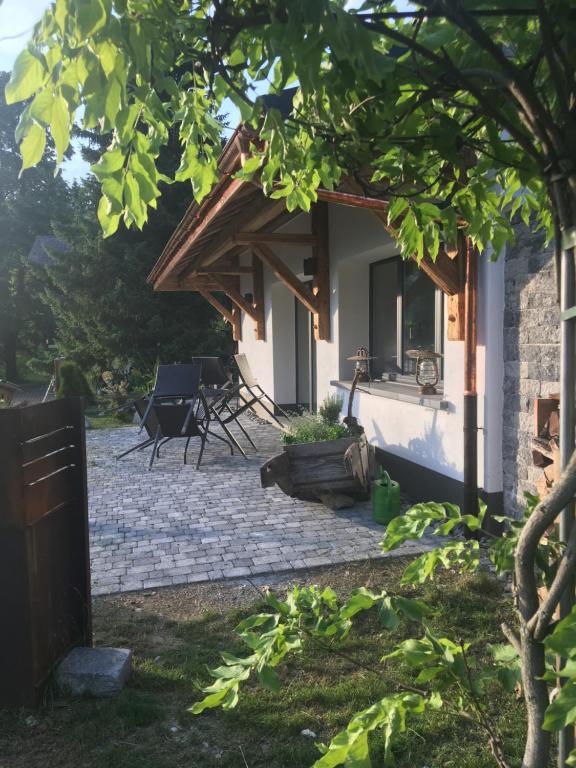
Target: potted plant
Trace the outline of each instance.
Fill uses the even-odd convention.
[[[291,419],[283,434],[284,451],[270,459],[261,467],[261,481],[263,487],[270,487],[276,484],[288,495],[307,500],[319,500],[331,507],[349,506],[357,499],[368,499],[370,494],[370,483],[375,471],[374,449],[368,443],[364,435],[351,432],[348,426],[340,421],[343,400],[336,395],[325,399],[317,415],[309,414]]]

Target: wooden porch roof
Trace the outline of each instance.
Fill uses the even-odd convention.
[[[147,280],[158,291],[198,291],[233,325],[235,338],[241,338],[240,311],[250,315],[256,324],[256,338],[265,339],[264,323],[262,267],[270,268],[314,316],[314,325],[317,339],[329,339],[329,268],[327,202],[370,210],[381,222],[385,230],[390,231],[387,219],[388,201],[358,194],[358,186],[348,179],[335,191],[321,189],[317,191],[319,201],[312,209],[312,234],[284,235],[275,232],[281,225],[298,215],[301,211],[287,212],[284,199],[275,200],[265,196],[257,183],[247,182],[234,178],[248,155],[251,142],[258,140],[254,130],[239,126],[224,148],[219,161],[220,180],[201,204],[192,203],[165,247]],[[460,325],[463,311],[463,239],[451,253],[441,249],[434,263],[426,258],[419,265],[443,291],[454,299],[450,307],[449,324]],[[269,246],[279,242],[312,247],[314,285],[312,294],[275,254]],[[245,274],[252,275],[253,294],[244,296],[240,292],[240,277]],[[252,250],[252,266],[240,266],[239,256],[248,249]],[[225,307],[213,292],[226,293],[232,304],[231,310]],[[459,327],[454,332],[459,339],[463,335]]]

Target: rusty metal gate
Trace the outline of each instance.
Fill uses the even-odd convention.
[[[56,661],[73,645],[91,645],[91,609],[84,418],[81,398],[66,398],[27,407],[0,410],[0,707],[36,706],[40,702],[43,688]]]

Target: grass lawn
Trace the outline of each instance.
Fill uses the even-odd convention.
[[[262,606],[254,588],[245,584],[213,583],[95,599],[95,644],[133,648],[135,671],[128,687],[115,700],[52,700],[40,712],[0,713],[0,768],[248,768],[307,768],[320,756],[312,739],[300,734],[307,728],[328,742],[354,714],[394,688],[395,682],[409,678],[393,661],[381,666],[377,660],[416,628],[401,626],[394,633],[383,632],[373,617],[366,616],[344,646],[345,655],[378,670],[378,674],[360,668],[344,657],[311,649],[298,658],[293,657],[279,669],[283,688],[278,696],[251,683],[246,686],[237,708],[231,712],[212,711],[197,717],[189,714],[186,707],[200,698],[199,687],[208,683],[207,666],[219,663],[219,650],[242,651],[232,629],[241,618]],[[481,652],[489,642],[501,642],[499,624],[510,619],[510,596],[502,596],[499,584],[487,576],[463,577],[444,575],[439,586],[402,590],[407,595],[424,597],[435,607],[434,630],[472,642]],[[464,720],[456,720],[440,712],[410,723],[408,732],[396,751],[398,768],[492,768],[495,764],[480,732]],[[405,563],[397,559],[317,570],[306,575],[306,581],[334,586],[343,595],[356,586],[395,588]],[[488,702],[504,738],[511,766],[519,765],[524,743],[524,704],[496,689]],[[288,583],[285,579],[273,587],[281,592]],[[375,753],[380,755],[378,734],[374,738]]]

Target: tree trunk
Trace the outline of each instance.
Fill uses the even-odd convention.
[[[548,764],[551,740],[550,734],[541,728],[549,701],[548,685],[540,679],[545,674],[545,652],[542,640],[534,637],[535,623],[531,621],[539,609],[540,599],[535,569],[535,558],[540,538],[545,532],[546,526],[538,525],[538,521],[532,518],[538,514],[538,507],[524,530],[518,545],[516,556],[516,573],[517,607],[520,623],[522,681],[527,710],[527,737],[522,768],[542,768]],[[556,253],[561,252],[563,234],[576,226],[576,194],[572,192],[570,182],[557,176],[549,181],[550,198],[555,217],[559,225],[556,232]],[[548,525],[552,523],[555,517],[570,501],[574,494],[576,483],[563,466],[562,476],[543,506],[558,506],[553,516],[549,515]],[[563,503],[555,505],[553,498],[564,485]],[[570,445],[568,456],[574,449],[574,445]],[[545,516],[547,509],[541,509]]]

